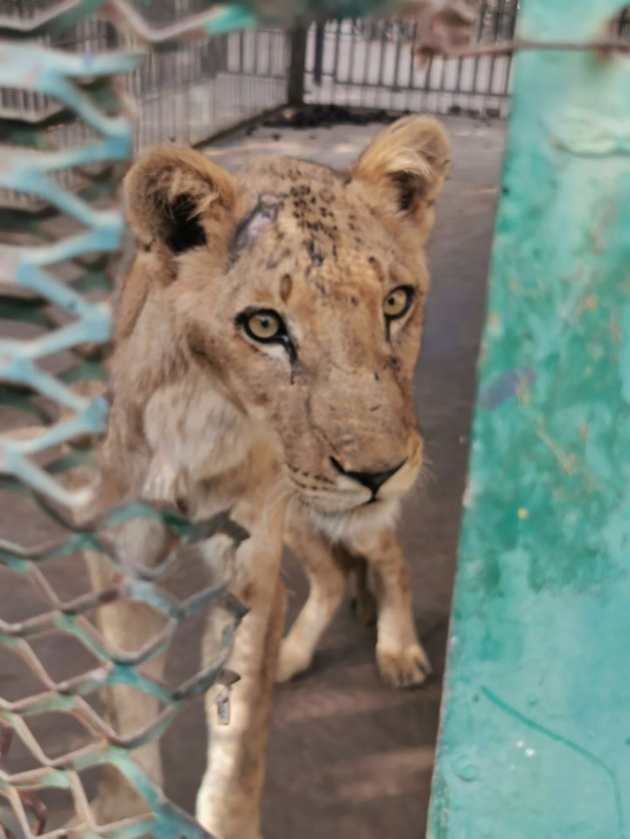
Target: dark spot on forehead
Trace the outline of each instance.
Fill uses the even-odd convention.
[[[382,284],[385,282],[385,273],[382,266],[377,258],[371,255],[368,259],[369,263],[373,269],[377,277]]]
[[[289,274],[285,274],[281,279],[280,284],[280,295],[283,302],[287,303],[290,297],[292,290],[292,282],[291,278]]]
[[[304,244],[312,264],[318,267],[322,265],[324,261],[323,256],[315,252],[315,244],[313,240],[306,240]]]

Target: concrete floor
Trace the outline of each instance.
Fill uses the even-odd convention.
[[[325,836],[346,839],[418,839],[424,834],[437,729],[449,610],[468,451],[468,436],[474,392],[474,381],[503,140],[502,124],[484,125],[460,118],[444,119],[453,139],[453,171],[440,204],[429,254],[433,285],[427,309],[424,346],[417,372],[415,394],[421,425],[425,434],[432,480],[409,500],[401,529],[412,571],[418,629],[438,673],[423,689],[400,693],[380,683],[374,661],[374,631],[356,624],[347,609],[343,609],[323,642],[312,671],[277,692],[270,743],[264,809],[265,839],[313,839]],[[232,136],[208,150],[216,160],[231,169],[252,154],[283,153],[310,158],[342,168],[354,159],[378,127],[339,126],[299,132],[258,128],[251,136]],[[201,702],[186,708],[163,739],[168,796],[190,811],[203,767],[205,748]],[[17,498],[4,496],[0,509],[0,531],[4,537],[34,544],[51,535],[48,522],[35,520]],[[0,619],[17,620],[34,611],[30,593],[12,577],[0,575]],[[34,719],[32,728],[44,745],[79,746],[81,739],[67,718]],[[0,649],[0,696],[14,698],[35,689],[24,668]],[[69,655],[60,641],[50,637],[37,646],[42,659],[48,657],[54,677],[70,676],[67,665],[72,659],[72,669],[91,663],[79,649]],[[177,673],[197,668],[197,624],[176,639],[172,655]],[[288,560],[286,572],[292,620],[307,592],[301,569]],[[60,566],[52,582],[76,593],[78,574]],[[12,751],[11,769],[17,770],[33,764],[20,749]]]
[[[417,839],[424,834],[439,713],[446,637],[468,451],[468,437],[475,384],[475,367],[483,315],[486,281],[503,144],[503,124],[485,126],[466,119],[444,119],[453,139],[453,169],[438,208],[436,225],[429,248],[429,264],[433,283],[428,302],[424,343],[415,380],[415,396],[432,477],[423,490],[409,500],[401,530],[412,571],[417,625],[438,674],[421,690],[401,693],[381,684],[373,661],[374,632],[358,625],[344,608],[323,643],[312,672],[278,690],[270,741],[264,821],[266,839],[318,839],[322,836],[349,839]],[[306,157],[340,168],[349,165],[378,127],[337,126],[333,129],[297,132],[275,132],[261,128],[250,137],[229,139],[211,154],[229,167],[252,154],[274,152]],[[301,569],[289,563],[287,574],[292,614],[298,610],[307,592]]]

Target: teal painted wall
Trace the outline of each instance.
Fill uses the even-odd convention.
[[[430,839],[628,839],[630,830],[630,56],[605,57],[588,50],[575,52],[537,51],[519,55],[493,254],[488,307],[479,371],[479,385],[450,639],[447,681],[429,827]],[[608,0],[524,0],[519,35],[538,40],[588,40],[602,34],[603,23],[624,5]]]

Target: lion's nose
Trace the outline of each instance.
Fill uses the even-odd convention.
[[[406,462],[406,458],[395,466],[386,470],[375,472],[356,471],[346,470],[335,458],[331,458],[331,462],[334,468],[340,473],[355,480],[370,490],[375,497],[381,486],[387,482]]]

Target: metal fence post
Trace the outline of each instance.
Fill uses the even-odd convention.
[[[323,61],[325,41],[325,25],[317,25],[315,32],[315,49],[314,60],[313,81],[317,86],[321,86],[323,73]]]
[[[297,23],[291,28],[289,36],[290,40],[290,56],[287,95],[288,105],[295,107],[301,107],[304,103],[306,59],[308,28],[301,23]]]
[[[630,829],[630,677],[627,663],[630,632],[630,150],[630,63],[625,56],[605,55],[586,49],[534,51],[518,57],[512,114],[495,237],[469,475],[450,638],[448,670],[429,828],[430,839],[565,839],[627,839]],[[524,38],[584,42],[597,37],[621,9],[618,0],[526,0],[517,29]]]

